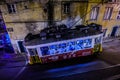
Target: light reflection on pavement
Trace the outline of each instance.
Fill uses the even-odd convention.
[[[109,67],[111,65],[109,64],[108,64],[102,61],[96,60],[96,61],[85,63],[74,65],[67,66],[60,68],[50,69],[41,73],[41,76],[44,77],[59,77],[71,75],[75,74],[82,73],[94,70],[96,70]]]

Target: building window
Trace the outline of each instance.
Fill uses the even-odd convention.
[[[9,32],[13,32],[13,28],[7,28],[8,33]]]
[[[63,4],[64,10],[65,15],[66,14],[70,13],[70,3],[65,3]]]
[[[98,15],[99,11],[99,7],[93,7],[91,12],[90,19],[93,20],[97,20]]]
[[[119,11],[117,16],[117,20],[120,20],[120,11]]]
[[[11,13],[15,13],[16,11],[16,5],[14,4],[7,4],[8,12]]]
[[[111,7],[106,7],[104,17],[105,21],[106,20],[110,19],[112,14],[113,8]]]

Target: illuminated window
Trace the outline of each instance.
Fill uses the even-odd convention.
[[[70,13],[70,3],[64,3],[63,8],[64,6],[64,13],[66,14]]]
[[[66,51],[66,43],[63,43],[58,45],[59,47],[57,50],[59,54],[65,53]]]
[[[117,17],[118,20],[120,20],[120,12],[119,10]]]
[[[16,5],[14,4],[7,4],[8,12],[11,13],[15,13],[16,11]]]
[[[53,45],[49,46],[49,54],[52,55],[57,53],[57,45]]]
[[[92,46],[92,39],[85,39],[83,42],[84,49],[85,48],[91,48]]]
[[[99,11],[99,7],[93,7],[91,12],[90,19],[93,20],[97,20],[98,15]]]
[[[111,17],[113,9],[112,7],[106,7],[104,17],[105,20],[109,20]]]
[[[77,42],[76,40],[75,50],[80,50],[84,49],[83,42],[83,40],[78,40]]]
[[[69,52],[75,50],[75,42],[68,42],[66,47],[66,51]]]

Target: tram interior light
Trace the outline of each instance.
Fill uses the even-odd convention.
[[[92,39],[86,39],[82,40],[74,41],[64,43],[56,44],[48,46],[45,46],[40,48],[42,52],[43,57],[45,55],[61,54],[65,54],[64,53],[78,50],[90,48],[92,47]]]

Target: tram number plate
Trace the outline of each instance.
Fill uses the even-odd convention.
[[[89,50],[88,52],[84,52],[83,51],[82,56],[86,56],[91,55],[91,52]]]

